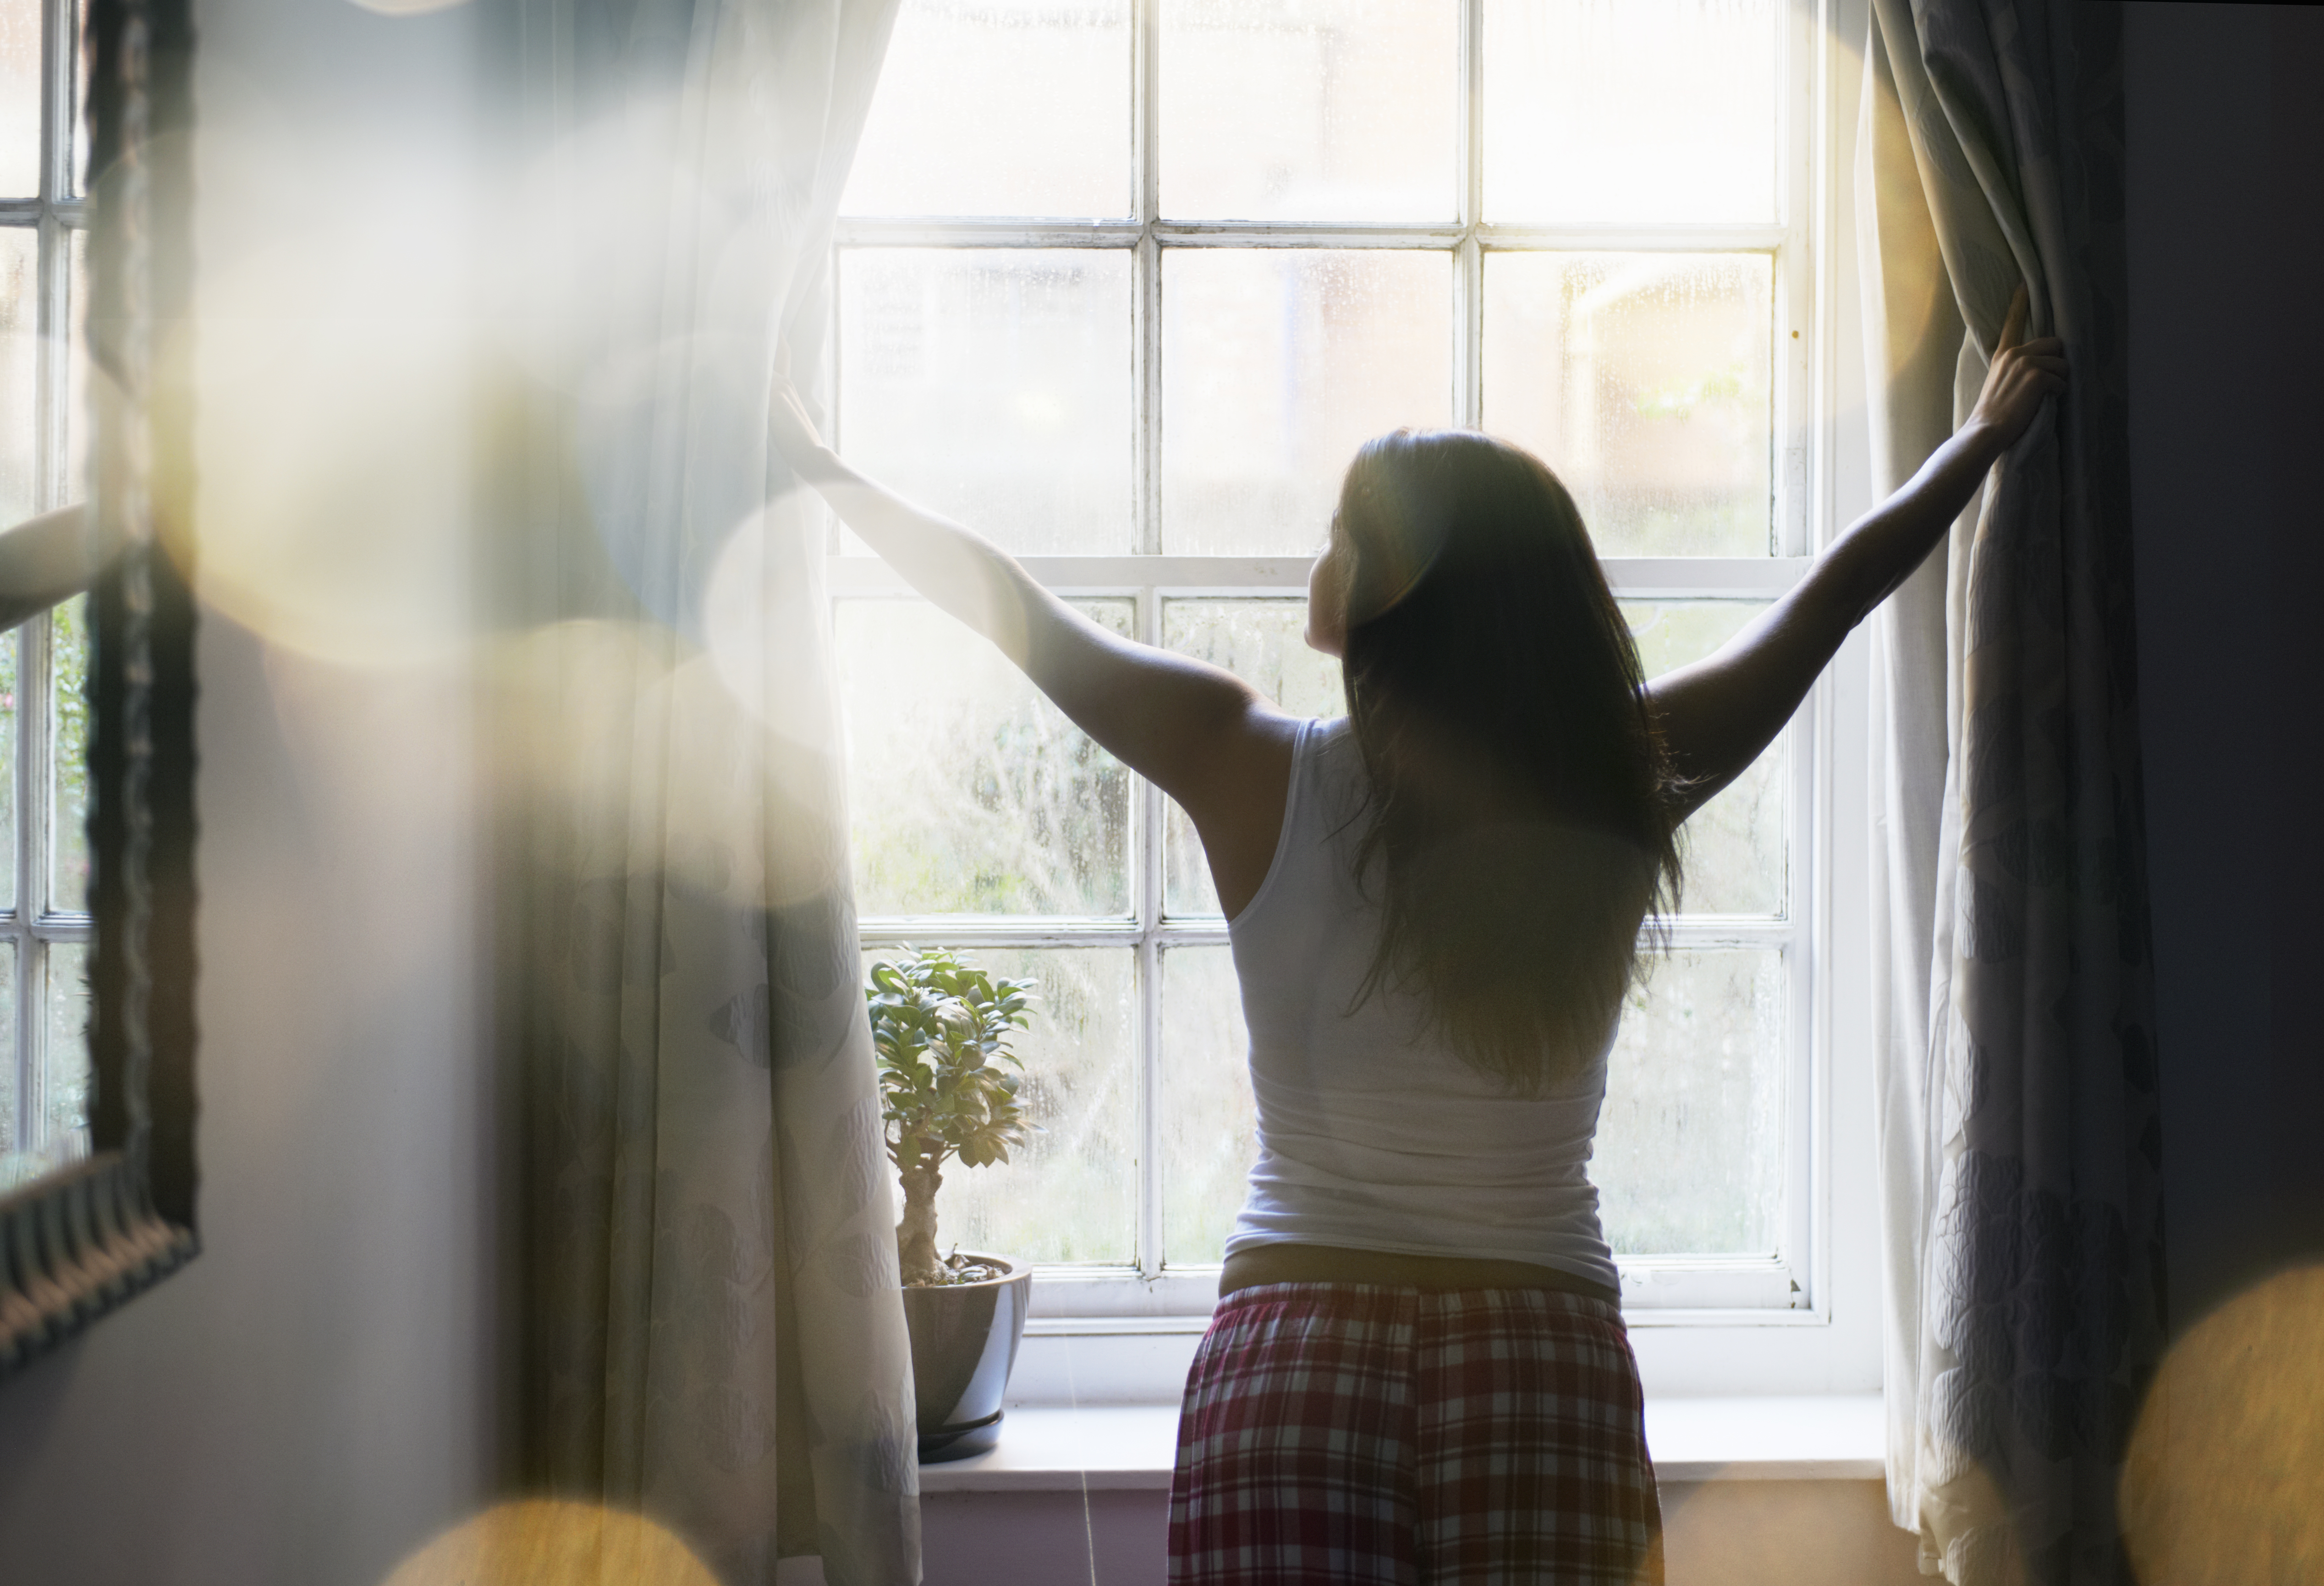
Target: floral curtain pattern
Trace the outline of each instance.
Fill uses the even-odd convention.
[[[2163,1351],[2164,1315],[2160,1156],[2129,561],[2119,16],[2110,6],[1875,0],[1857,160],[1878,487],[1902,483],[1965,412],[2018,282],[2030,290],[2033,332],[2066,339],[2073,383],[1994,471],[1980,501],[1876,626],[1886,809],[1873,859],[1882,942],[1880,1112],[1889,1307],[1890,1499],[1896,1522],[1921,1535],[1923,1566],[1958,1583],[2127,1581],[2114,1496],[2137,1401]]]
[[[521,491],[531,525],[515,579],[534,608],[508,646],[498,756],[508,766],[524,1135],[523,1454],[531,1480],[668,1524],[727,1582],[771,1583],[779,1557],[817,1554],[833,1586],[918,1580],[916,1433],[873,1066],[859,978],[819,532],[765,443],[768,376],[781,340],[812,370],[827,318],[831,223],[892,21],[896,0],[586,0],[556,11],[548,74],[566,107],[538,149],[530,221],[559,242],[519,318],[533,466]]]

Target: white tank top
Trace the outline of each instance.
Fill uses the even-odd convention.
[[[1564,1083],[1536,1098],[1516,1095],[1428,1035],[1416,997],[1386,991],[1353,1006],[1378,940],[1379,908],[1365,899],[1352,871],[1365,773],[1349,721],[1340,718],[1304,723],[1297,735],[1279,844],[1259,890],[1229,926],[1250,1038],[1250,1061],[1258,1113],[1259,1155],[1227,1252],[1279,1242],[1539,1263],[1615,1288],[1618,1278],[1599,1222],[1597,1193],[1586,1174],[1603,1095],[1610,1028],[1594,1056]]]

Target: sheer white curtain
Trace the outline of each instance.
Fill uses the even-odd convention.
[[[524,1441],[532,1480],[668,1524],[728,1581],[771,1582],[778,1557],[818,1554],[833,1586],[918,1580],[916,1436],[881,1121],[859,972],[816,524],[765,443],[768,377],[779,340],[813,370],[826,320],[830,227],[892,22],[896,0],[589,0],[541,8],[532,62],[548,88],[523,198],[527,276],[509,304],[531,442],[519,490],[527,526],[512,579],[530,619],[511,641],[500,754],[511,770],[511,832],[526,1132]]]
[[[1923,1567],[1958,1583],[2128,1581],[2114,1500],[2132,1415],[2160,1354],[2163,1322],[2160,1166],[2131,613],[2122,297],[2119,23],[2107,6],[1875,0],[1855,160],[1877,489],[1900,484],[1966,414],[2013,291],[2029,287],[2034,332],[2065,337],[2074,383],[2001,463],[1949,542],[1875,620],[1879,806],[1872,858],[1886,1279],[1889,1490],[1895,1520],[1921,1536]]]

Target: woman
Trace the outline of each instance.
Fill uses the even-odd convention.
[[[2061,342],[2024,342],[2021,290],[1973,416],[1908,484],[1840,536],[1789,594],[1711,658],[1647,684],[1575,509],[1548,468],[1520,449],[1471,432],[1400,432],[1366,445],[1347,473],[1327,548],[1311,572],[1307,641],[1342,660],[1350,715],[1328,723],[1293,718],[1216,667],[1120,638],[1072,611],[987,540],[881,492],[824,447],[794,393],[778,383],[774,438],[795,469],[922,594],[991,640],[1083,729],[1182,805],[1200,834],[1229,925],[1250,1033],[1261,1152],[1228,1251],[1218,1308],[1188,1379],[1171,1513],[1171,1578],[1176,1582],[1658,1581],[1658,1516],[1637,1374],[1586,1170],[1616,1022],[1641,930],[1674,905],[1680,880],[1674,828],[1766,749],[1851,628],[1917,567],[2066,374]]]

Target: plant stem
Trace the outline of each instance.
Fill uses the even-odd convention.
[[[935,1165],[904,1168],[899,1175],[904,1194],[904,1212],[897,1231],[901,1282],[908,1286],[940,1282],[945,1271],[936,1244],[936,1221],[934,1200],[943,1179]]]

